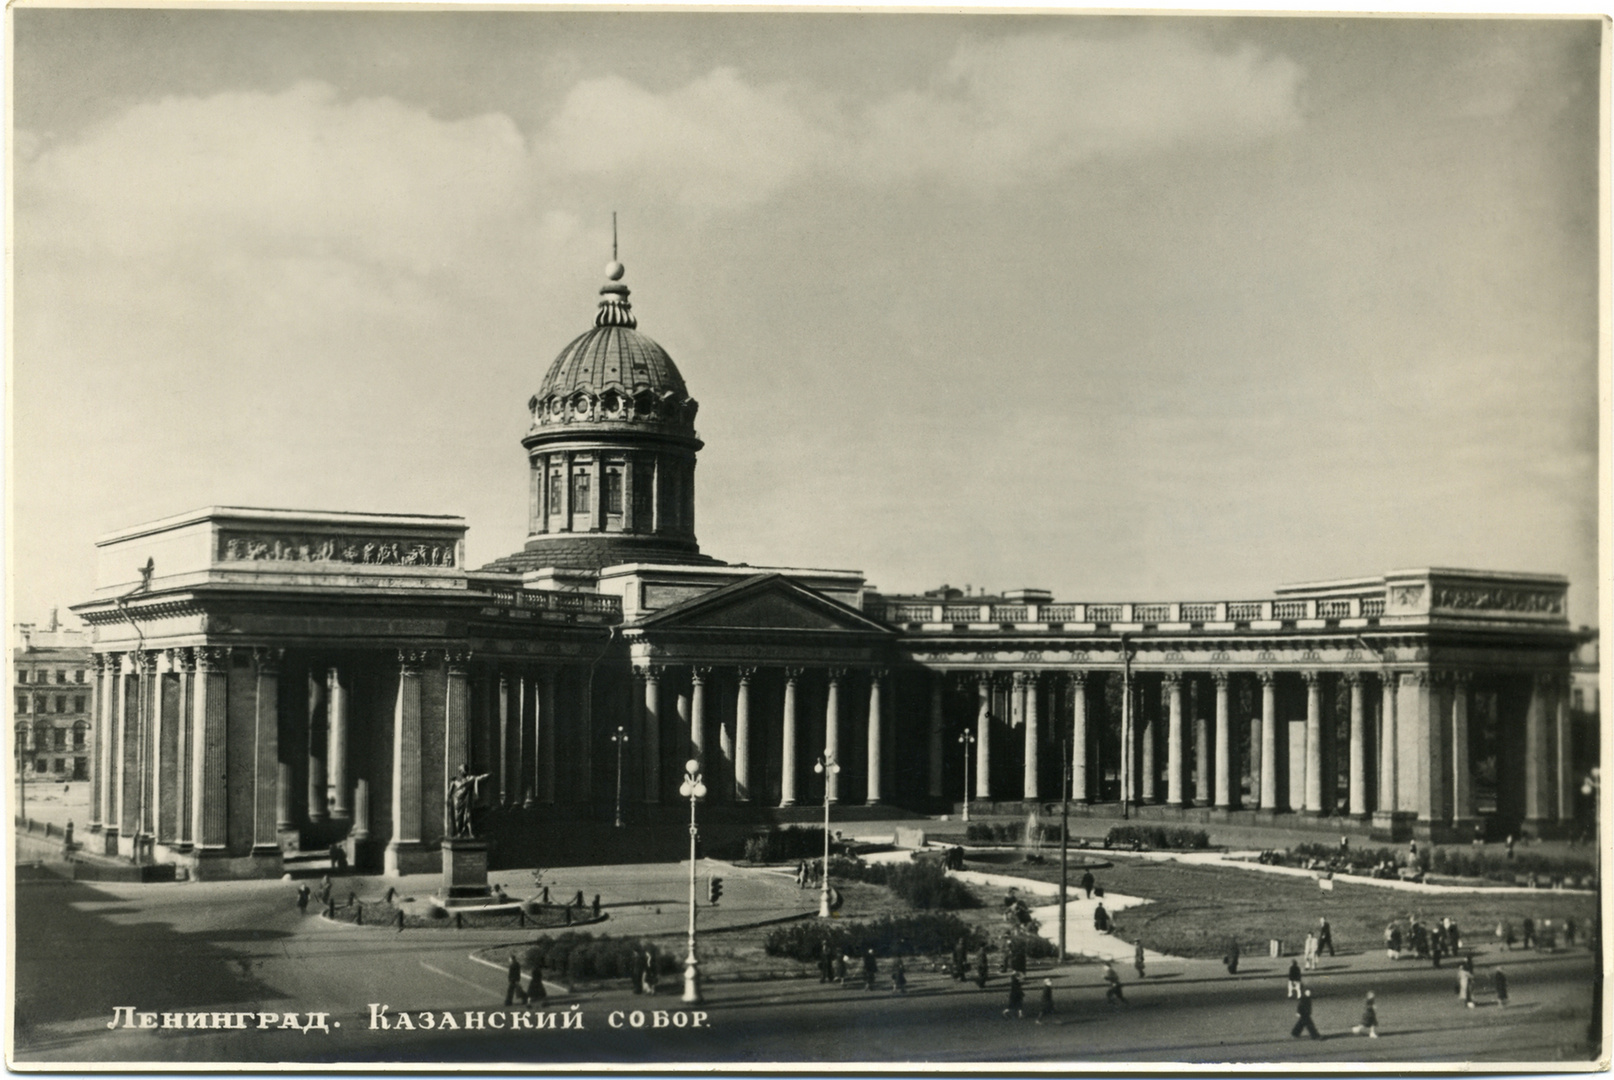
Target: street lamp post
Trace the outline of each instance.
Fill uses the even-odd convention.
[[[831,787],[830,778],[840,772],[840,767],[830,752],[826,749],[814,766],[814,771],[824,777],[824,843],[823,872],[821,876],[821,900],[819,918],[827,918],[831,916],[828,873],[830,850],[830,791]]]
[[[1602,807],[1600,791],[1600,767],[1594,766],[1582,782],[1581,792],[1594,799],[1594,823],[1596,902],[1593,924],[1593,951],[1596,957],[1596,969],[1594,974],[1591,1017],[1588,1028],[1588,1041],[1592,1043],[1594,1057],[1601,1054],[1603,1038],[1604,969],[1602,927],[1602,907],[1603,885],[1601,876],[1602,854]]]
[[[616,745],[616,791],[615,814],[615,827],[620,828],[624,827],[622,794],[623,756],[625,745],[629,742],[629,738],[623,727],[619,725],[609,739]]]
[[[699,771],[699,761],[690,758],[685,764],[685,778],[679,789],[679,794],[690,799],[691,814],[689,830],[690,848],[688,950],[686,961],[684,994],[682,1000],[687,1003],[700,1003],[702,999],[698,982],[698,962],[696,950],[696,875],[697,837],[696,808],[698,800],[706,795],[706,789]]]
[[[970,795],[970,780],[971,760],[973,756],[972,747],[976,740],[975,734],[966,728],[959,736],[958,741],[964,748],[964,791],[962,820],[967,823],[970,819],[969,815]]]

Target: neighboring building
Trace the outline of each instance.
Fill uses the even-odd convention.
[[[479,792],[494,837],[537,832],[561,818],[610,817],[618,727],[629,733],[625,783],[643,820],[675,820],[684,759],[700,760],[713,800],[761,820],[825,797],[813,765],[826,749],[842,765],[827,794],[836,801],[941,810],[965,793],[1016,811],[1057,798],[1067,763],[1081,813],[1125,797],[1148,817],[1276,822],[1404,836],[1468,838],[1479,821],[1501,830],[1561,831],[1573,816],[1581,757],[1571,726],[1571,657],[1587,637],[1568,626],[1564,577],[1430,568],[1281,588],[1272,598],[1156,603],[1066,602],[1031,588],[995,596],[877,594],[857,571],[729,565],[701,552],[695,535],[696,405],[667,352],[639,332],[615,263],[592,329],[564,348],[529,403],[529,534],[522,550],[475,571],[463,566],[463,519],[214,507],[127,529],[99,540],[96,596],[75,609],[94,629],[103,752],[92,767],[95,827],[111,851],[152,850],[205,876],[278,875],[284,852],[343,842],[356,864],[409,873],[438,867],[446,784],[460,763],[490,776]]]
[[[92,750],[95,682],[89,676],[92,660],[91,640],[89,632],[61,627],[53,609],[49,623],[42,628],[28,622],[13,625],[14,721],[15,740],[29,780],[89,780]]]

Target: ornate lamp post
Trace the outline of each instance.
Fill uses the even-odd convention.
[[[616,745],[616,791],[615,814],[615,827],[620,828],[624,827],[622,793],[623,752],[629,738],[623,726],[619,725],[609,739]]]
[[[707,790],[699,771],[699,761],[690,758],[685,764],[685,777],[679,789],[679,794],[690,799],[691,815],[689,830],[690,850],[688,951],[686,962],[684,991],[682,1000],[687,1003],[700,1003],[702,999],[698,983],[698,962],[696,950],[696,848],[698,832],[696,821],[696,807],[698,800],[705,796]]]
[[[824,777],[824,854],[819,917],[827,918],[831,917],[828,867],[830,852],[830,777],[839,773],[840,767],[830,752],[826,749],[815,764],[814,771]]]
[[[971,760],[973,756],[972,748],[977,739],[974,733],[966,728],[959,736],[958,740],[960,744],[964,746],[964,791],[962,820],[967,823],[970,819],[970,780]]]

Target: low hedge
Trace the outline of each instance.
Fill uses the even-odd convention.
[[[790,826],[782,829],[773,829],[714,847],[713,853],[716,857],[732,859],[742,858],[751,863],[774,863],[821,858],[824,852],[824,832],[821,826]]]
[[[972,927],[957,916],[946,912],[922,912],[911,915],[886,915],[874,920],[841,921],[823,920],[791,924],[774,929],[765,937],[764,948],[768,955],[808,962],[815,961],[827,954],[861,956],[871,948],[878,957],[949,953],[961,937],[972,952],[987,943],[987,937],[980,929]]]
[[[1023,822],[972,822],[966,828],[966,840],[971,842],[1014,845],[1027,843],[1027,825]],[[1031,829],[1031,843],[1056,844],[1060,842],[1060,826],[1056,824],[1038,824]]]
[[[677,957],[662,952],[654,945],[642,940],[591,934],[587,932],[566,932],[538,940],[518,951],[519,960],[529,971],[540,963],[545,974],[574,979],[633,978],[647,951],[654,958],[657,973],[671,973],[680,969],[681,963]]]
[[[931,860],[902,863],[867,863],[859,859],[841,858],[831,860],[830,879],[854,880],[885,886],[911,907],[920,910],[957,910],[983,907],[980,899],[970,887],[948,874],[941,863]]]
[[[1115,826],[1108,831],[1105,843],[1111,846],[1130,845],[1135,842],[1151,848],[1201,850],[1210,848],[1209,836],[1205,830],[1178,826],[1136,824]]]

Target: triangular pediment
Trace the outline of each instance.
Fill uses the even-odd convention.
[[[778,574],[756,576],[715,590],[644,618],[643,625],[660,628],[719,629],[762,631],[804,631],[889,634],[893,631],[850,607]]]

